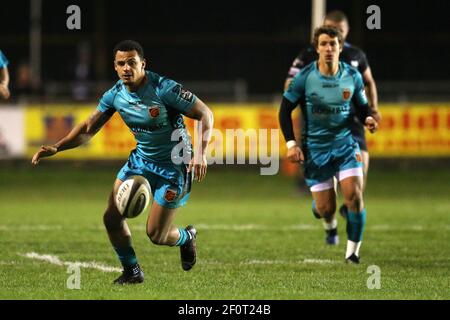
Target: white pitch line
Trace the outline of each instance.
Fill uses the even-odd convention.
[[[18,231],[41,231],[58,230],[62,230],[62,226],[60,225],[20,225],[16,226],[0,225],[0,231],[11,231],[9,230]]]
[[[336,263],[336,261],[325,259],[305,259],[304,258],[303,263],[318,264],[332,264]]]
[[[118,268],[100,264],[94,261],[89,262],[71,261],[63,261],[58,257],[53,255],[43,254],[39,254],[34,252],[30,252],[25,254],[18,254],[28,258],[47,262],[55,265],[64,266],[79,266],[83,268],[87,268],[96,269],[105,272],[121,272],[122,270]]]
[[[336,261],[325,259],[303,259],[305,260],[295,261],[275,260],[250,260],[239,263],[242,265],[256,265],[260,264],[264,265],[279,264],[285,265],[286,264],[332,264],[336,263]]]

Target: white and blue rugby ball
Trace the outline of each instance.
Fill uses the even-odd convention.
[[[126,218],[135,218],[148,209],[152,196],[150,184],[145,177],[136,175],[129,177],[120,185],[115,198],[115,202],[118,209],[121,215]]]

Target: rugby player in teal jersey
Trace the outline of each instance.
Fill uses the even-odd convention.
[[[372,111],[372,115],[378,123],[381,119],[381,114],[378,105],[378,96],[376,84],[366,55],[362,50],[345,41],[350,29],[348,19],[344,12],[337,10],[326,13],[323,24],[333,26],[340,30],[343,36],[344,42],[342,51],[339,56],[340,60],[358,69],[362,76],[365,85],[368,101]],[[362,125],[357,116],[354,116],[351,126],[351,131],[354,138],[359,145],[363,162],[363,192],[367,184],[370,158],[365,135],[364,125]],[[319,58],[315,47],[311,44],[303,50],[300,53],[295,59],[289,71],[288,76],[285,82],[285,89],[287,89],[294,76],[303,68]],[[336,229],[330,229],[338,221],[325,221],[326,243],[330,245],[336,245],[340,242]],[[338,210],[345,219],[347,215],[347,209],[344,203]],[[303,176],[299,176],[298,185],[303,187],[304,181]],[[352,113],[354,113],[353,105],[351,105]],[[301,127],[300,120],[296,124]]]
[[[0,49],[0,98],[4,100],[7,100],[10,96],[10,92],[8,87],[9,85],[9,75],[8,66],[9,62]]]
[[[128,177],[134,175],[142,175],[150,182],[154,200],[150,210],[146,228],[148,236],[155,245],[180,246],[181,261],[183,270],[188,271],[193,267],[196,261],[196,229],[190,225],[185,228],[177,228],[172,223],[178,209],[186,203],[190,195],[191,177],[200,182],[205,178],[207,168],[206,151],[213,123],[213,116],[211,111],[200,99],[176,82],[145,69],[146,62],[141,44],[131,40],[125,40],[116,45],[113,52],[114,58],[114,67],[120,79],[114,86],[103,95],[96,109],[87,120],[73,128],[69,134],[53,145],[42,146],[32,159],[32,164],[36,165],[42,157],[52,156],[61,151],[77,147],[86,142],[96,134],[115,112],[118,112],[135,137],[137,145],[118,174],[109,198],[108,206],[104,215],[104,223],[110,240],[124,269],[122,275],[113,282],[118,284],[139,283],[144,281],[144,275],[138,263],[131,241],[131,234],[124,217],[119,212],[113,199],[121,183]],[[189,136],[184,124],[183,115],[196,120],[198,137],[204,137],[193,152]]]
[[[350,102],[354,103],[359,118],[372,133],[376,131],[378,124],[372,116],[364,90],[364,85],[361,74],[354,68],[347,64],[339,61],[339,55],[343,47],[343,37],[339,30],[331,26],[323,26],[316,29],[314,35],[314,45],[320,58],[305,67],[296,75],[284,94],[279,113],[280,125],[288,147],[287,157],[290,161],[303,163],[305,180],[312,193],[313,199],[313,213],[318,218],[325,218],[329,221],[335,221],[336,201],[333,178],[335,175],[339,182],[345,203],[348,207],[347,230],[348,242],[345,256],[346,262],[359,263],[360,249],[366,217],[366,212],[362,195],[363,174],[361,153],[357,142],[353,139],[350,128],[351,122]],[[297,144],[293,131],[291,113],[300,102],[305,125],[302,128],[302,150]]]

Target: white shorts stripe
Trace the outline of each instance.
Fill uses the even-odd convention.
[[[334,185],[333,178],[331,178],[326,181],[312,186],[313,187],[310,187],[311,192],[318,192],[326,190],[333,189],[334,187]]]
[[[341,171],[336,174],[336,179],[337,177],[338,181],[341,181],[346,178],[354,176],[363,176],[363,171],[361,167],[357,167],[359,168],[354,168],[348,169]]]
[[[353,168],[340,171],[335,175],[339,182],[340,181],[349,177],[356,176],[363,176],[363,171],[361,167],[357,168]],[[310,187],[311,192],[318,192],[327,190],[335,188],[334,187],[334,182],[333,178],[330,178],[330,179]]]

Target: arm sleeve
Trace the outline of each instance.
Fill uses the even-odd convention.
[[[113,115],[116,110],[113,105],[114,99],[116,94],[111,91],[113,90],[110,90],[103,94],[103,95],[99,101],[97,108],[99,111]]]
[[[354,102],[357,117],[364,125],[365,119],[372,114],[368,102],[365,92],[364,84],[362,78],[361,73],[357,72],[354,77],[355,83],[355,90],[352,99],[353,104]]]
[[[162,101],[167,105],[176,109],[182,113],[187,112],[194,104],[197,98],[194,94],[189,91],[184,89],[182,85],[174,81],[169,79],[163,78],[159,85],[159,89],[158,93]]]
[[[286,98],[284,96],[280,106],[279,115],[279,121],[282,132],[284,137],[286,141],[295,140],[295,137],[292,123],[292,119],[291,115],[297,104],[292,102]]]

